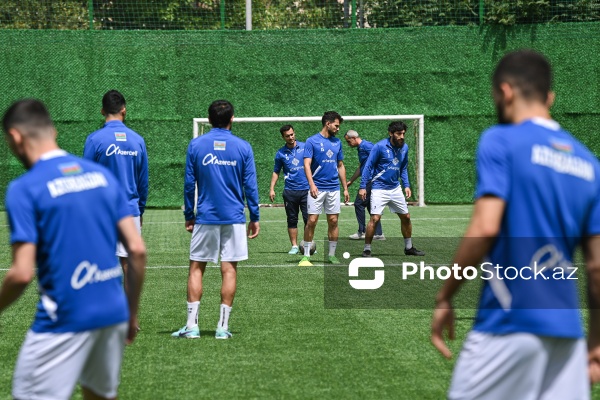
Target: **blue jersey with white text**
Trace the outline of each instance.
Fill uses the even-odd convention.
[[[276,152],[274,163],[274,172],[279,174],[282,168],[284,173],[284,189],[291,190],[309,190],[309,185],[304,170],[304,163],[303,165],[305,143],[298,141],[297,140],[294,148],[290,148],[285,145]]]
[[[408,176],[408,147],[406,143],[400,148],[392,145],[389,138],[379,141],[374,145],[362,171],[360,188],[365,189],[369,183],[372,185],[372,189],[382,189],[389,190],[397,188],[400,184],[398,179],[401,179],[403,188],[410,187]]]
[[[364,167],[369,156],[374,146],[375,145],[371,142],[363,139],[357,148],[358,157],[359,161],[360,169],[361,174],[363,173]]]
[[[252,147],[248,142],[232,134],[230,130],[219,128],[213,128],[208,133],[193,139],[188,146],[186,162],[184,191],[185,219],[190,220],[194,218],[194,202],[196,182],[198,187],[198,194],[196,224],[222,225],[247,223],[244,211],[244,199],[246,199],[250,213],[250,220],[254,222],[259,221],[258,190],[256,172]]]
[[[319,132],[307,139],[304,154],[304,158],[312,159],[311,165],[311,169],[313,180],[319,191],[339,191],[338,162],[344,159],[342,146],[340,139],[333,136],[326,138]]]
[[[589,150],[552,120],[536,118],[515,125],[500,125],[492,127],[483,134],[477,151],[477,175],[476,198],[487,196],[499,197],[505,201],[505,209],[498,237],[487,257],[487,272],[480,275],[485,278],[474,330],[496,334],[523,332],[552,337],[579,338],[583,336],[575,274],[572,264],[573,254],[582,237],[600,234],[600,164]]]
[[[36,245],[37,274],[40,293],[40,299],[31,329],[35,332],[78,332],[101,328],[129,320],[129,314],[126,297],[121,283],[122,269],[115,254],[118,221],[130,215],[125,197],[116,178],[105,168],[93,162],[76,157],[61,150],[56,150],[44,154],[28,172],[11,182],[6,192],[6,208],[9,220],[11,244],[20,243],[32,243]]]
[[[107,168],[117,177],[126,193],[131,214],[136,217],[144,214],[148,193],[148,163],[146,147],[144,140],[141,136],[126,126],[123,122],[115,120],[104,123],[103,128],[89,135],[85,143],[83,157],[101,164]]]

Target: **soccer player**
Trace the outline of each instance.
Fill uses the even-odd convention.
[[[344,137],[349,146],[357,149],[359,161],[359,166],[347,183],[348,187],[360,177],[363,171],[365,164],[374,145],[371,141],[363,140],[355,130],[348,130]],[[350,239],[355,240],[364,239],[366,230],[365,219],[365,208],[370,211],[371,184],[367,184],[367,196],[364,200],[357,194],[354,203],[355,213],[358,224],[358,232],[349,236]],[[380,221],[376,225],[375,234],[373,240],[385,240]]]
[[[443,330],[447,328],[451,340],[454,335],[454,315],[451,300],[464,280],[460,279],[466,266],[476,266],[485,256],[494,267],[486,276],[473,329],[468,335],[455,367],[448,397],[452,399],[590,399],[590,381],[599,382],[600,375],[600,165],[592,153],[551,118],[549,111],[555,97],[551,89],[552,76],[550,64],[543,55],[529,50],[522,50],[506,54],[499,62],[492,76],[493,92],[499,123],[482,134],[477,152],[477,170],[476,199],[470,223],[453,261],[461,268],[458,276],[448,278],[437,295],[431,330],[431,342],[448,359],[452,355],[443,339]],[[578,290],[573,277],[573,252],[579,244],[583,244],[588,276],[589,325],[587,354],[578,301]],[[504,271],[510,279],[503,278]]]
[[[424,252],[417,250],[412,243],[412,225],[405,198],[402,190],[403,186],[407,199],[412,195],[408,175],[408,147],[404,140],[407,125],[401,121],[394,121],[388,127],[389,138],[380,141],[374,145],[363,169],[358,195],[365,201],[367,197],[367,187],[370,183],[372,188],[370,210],[371,217],[366,230],[363,257],[371,257],[371,245],[375,232],[375,226],[379,222],[386,204],[391,211],[399,216],[401,223],[401,231],[405,244],[404,255],[425,256]],[[400,186],[399,178],[403,182]]]
[[[20,351],[14,371],[12,394],[16,399],[68,399],[79,381],[85,399],[116,399],[122,358],[126,342],[132,343],[137,333],[137,313],[146,259],[145,245],[135,226],[119,183],[112,173],[100,165],[74,156],[60,149],[56,142],[56,131],[46,107],[39,100],[22,100],[11,105],[5,113],[2,121],[6,139],[11,150],[28,171],[10,183],[6,195],[6,208],[9,221],[13,260],[0,289],[0,313],[20,297],[37,272],[40,297],[35,318]],[[128,286],[125,292],[121,285],[122,270],[114,253],[118,234],[129,254]]]
[[[287,218],[288,232],[289,237],[292,247],[288,254],[294,255],[299,253],[299,249],[297,241],[298,226],[298,214],[301,211],[304,222],[304,227],[306,227],[308,215],[307,212],[307,199],[309,187],[304,171],[303,160],[305,144],[296,140],[293,125],[285,125],[280,128],[281,135],[286,144],[277,151],[274,162],[274,170],[272,176],[270,188],[270,199],[273,203],[275,196],[274,187],[279,177],[282,167],[284,174],[284,187],[283,196]]]
[[[310,251],[315,229],[319,216],[324,209],[327,215],[329,244],[328,261],[334,264],[340,264],[335,255],[339,231],[338,230],[338,218],[340,211],[340,193],[339,186],[341,181],[344,191],[344,201],[349,202],[349,196],[347,188],[345,167],[343,161],[343,151],[340,139],[335,137],[338,132],[343,119],[336,111],[326,111],[322,118],[322,130],[309,138],[306,142],[304,154],[304,169],[309,185],[309,195],[307,199],[307,205],[309,216],[304,235],[304,256],[299,263],[299,266],[312,266],[310,259]]]
[[[258,190],[253,151],[249,143],[233,135],[231,129],[234,116],[234,108],[230,102],[223,100],[216,100],[208,108],[209,120],[213,128],[206,134],[193,139],[188,146],[186,162],[184,191],[185,217],[185,227],[188,232],[192,232],[190,251],[190,263],[187,290],[187,323],[180,330],[173,333],[173,337],[194,339],[200,337],[198,322],[199,307],[203,291],[202,280],[208,261],[217,263],[220,256],[222,278],[220,316],[215,336],[218,339],[228,339],[232,337],[229,327],[229,318],[236,290],[237,265],[239,261],[248,259],[248,249],[246,233],[250,239],[257,237],[260,229],[259,222]],[[245,197],[250,214],[250,222],[246,232],[246,220],[244,206]],[[195,186],[198,185],[197,213],[194,213]]]
[[[124,96],[116,90],[111,90],[103,96],[101,112],[106,121],[103,127],[89,135],[85,143],[83,157],[99,163],[109,169],[118,179],[122,188],[125,192],[128,202],[129,212],[133,215],[136,226],[141,231],[143,214],[145,209],[148,193],[148,160],[145,142],[143,138],[124,124],[126,116],[126,102]],[[128,254],[120,241],[116,248],[116,253],[119,258],[126,278],[127,260]]]

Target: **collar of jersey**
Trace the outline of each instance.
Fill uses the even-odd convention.
[[[224,128],[214,128],[214,127],[207,133],[211,133],[220,132],[227,133],[231,134],[232,132],[231,131]]]
[[[67,155],[67,151],[60,149],[56,149],[47,152],[41,155],[40,160],[48,160],[54,158],[65,156]]]
[[[553,120],[540,117],[535,117],[528,120],[535,124],[546,128],[552,130],[556,131],[560,130],[560,126],[557,122]]]

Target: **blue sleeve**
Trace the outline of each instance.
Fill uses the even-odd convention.
[[[308,158],[312,159],[313,157],[313,148],[312,141],[309,139],[308,139],[305,144],[304,151],[304,157],[305,159]]]
[[[507,200],[510,188],[510,166],[508,152],[502,141],[502,136],[499,131],[488,131],[482,137],[478,147],[476,164],[477,178],[475,198],[479,198],[486,195],[492,195]]]
[[[250,219],[253,223],[259,221],[259,205],[258,186],[253,151],[249,144],[248,146],[248,150],[244,160],[243,183],[244,191],[250,215]]]
[[[147,150],[144,142],[142,140],[141,165],[138,177],[138,184],[137,184],[139,199],[139,204],[140,216],[144,213],[148,195],[148,189],[149,185],[148,180],[148,161]]]
[[[361,176],[361,180],[360,184],[359,189],[366,189],[367,185],[371,182],[373,175],[374,166],[378,159],[379,155],[379,146],[374,146],[368,157],[367,161],[365,163]]]
[[[403,189],[404,188],[410,188],[410,184],[408,174],[408,146],[404,145],[406,146],[406,152],[400,167],[400,177]]]
[[[194,158],[192,150],[192,142],[189,143],[186,160],[184,183],[184,215],[186,221],[192,220],[195,216],[194,211],[194,206],[196,190],[196,179],[194,169]]]
[[[19,183],[11,183],[7,189],[5,205],[8,216],[10,228],[10,241],[11,245],[20,242],[37,244],[38,236],[36,225],[36,215],[32,196],[26,192],[26,187]]]
[[[97,161],[95,157],[95,147],[92,140],[90,134],[86,140],[84,147],[83,154],[83,158],[86,159],[93,161]]]
[[[275,156],[274,163],[274,168],[273,172],[279,174],[283,166],[283,164],[282,160],[279,156],[279,152],[277,152]]]

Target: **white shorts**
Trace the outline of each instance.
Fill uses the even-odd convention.
[[[242,261],[248,259],[248,251],[246,231],[246,224],[217,225],[196,224],[193,230],[190,247],[190,260],[202,262],[210,262],[217,263],[220,255],[221,261],[232,262]]]
[[[14,373],[12,394],[14,398],[23,399],[65,400],[70,398],[77,382],[101,397],[112,398],[117,396],[120,371],[128,328],[127,322],[95,330],[72,333],[37,333],[28,331],[17,360]]]
[[[379,189],[372,189],[371,193],[370,214],[381,215],[386,205],[389,206],[390,212],[400,214],[408,214],[407,204],[401,186],[391,190]]]
[[[495,335],[472,331],[468,335],[456,364],[448,395],[448,399],[542,399],[581,400],[590,398],[590,385],[587,368],[587,351],[584,339],[570,339],[542,337],[527,333],[519,333],[504,335]]]
[[[340,191],[338,190],[336,191],[319,191],[316,199],[311,196],[309,191],[307,198],[307,206],[308,214],[321,214],[324,208],[326,214],[340,214]]]
[[[117,246],[116,255],[119,257],[123,258],[127,258],[128,254],[124,246],[121,242],[117,242]],[[139,233],[141,234],[140,216],[136,216],[138,217],[133,217],[134,221]]]

